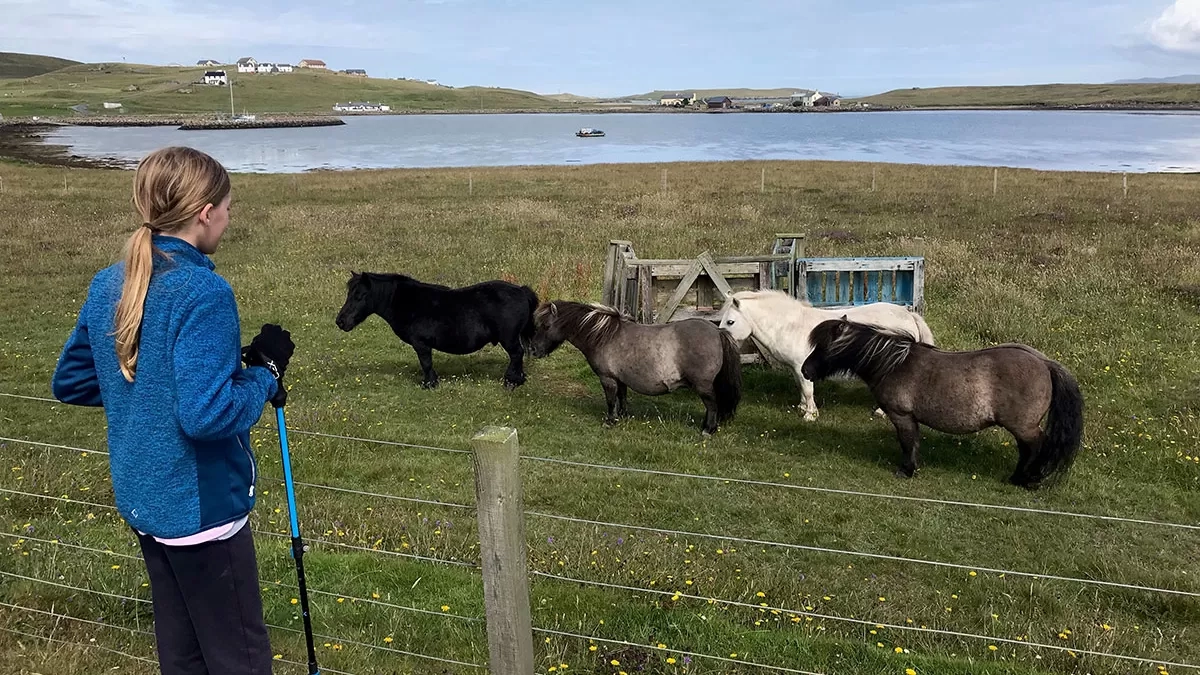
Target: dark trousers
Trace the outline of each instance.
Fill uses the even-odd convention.
[[[145,535],[138,536],[150,579],[158,657],[162,675],[270,675],[272,656],[263,615],[255,553],[250,527],[247,523],[235,536],[223,541],[213,541],[191,546],[166,546]]]

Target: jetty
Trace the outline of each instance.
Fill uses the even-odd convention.
[[[239,117],[231,118],[203,118],[189,120],[178,126],[179,130],[207,130],[242,129],[287,128],[333,126],[344,125],[345,121],[338,117],[326,116],[256,116],[252,118]]]

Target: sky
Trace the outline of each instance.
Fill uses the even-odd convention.
[[[371,76],[434,79],[452,86],[502,86],[539,92],[615,97],[663,89],[741,87],[818,89],[855,97],[903,87],[1112,81],[1125,78],[1200,73],[1200,0],[605,0],[348,0],[341,2],[306,0],[257,0],[253,2],[153,0],[0,0],[0,50],[52,55],[83,61],[192,64],[205,57],[229,63],[243,56],[295,63],[304,58],[324,59],[334,69],[365,68]]]

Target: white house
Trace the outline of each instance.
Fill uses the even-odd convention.
[[[275,66],[278,72],[283,73],[289,73],[293,72],[293,67],[291,64],[281,63],[276,63]]]
[[[209,70],[204,73],[203,80],[206,85],[223,86],[228,84],[228,79],[226,71],[222,70]]]
[[[320,69],[327,69],[327,65],[323,60],[315,59],[304,59],[299,62],[298,66],[301,68]]]
[[[390,112],[390,105],[379,104],[368,102],[352,102],[345,103],[338,103],[333,106],[333,110],[339,112]]]
[[[244,57],[237,60],[238,73],[254,73],[257,69],[257,61],[251,57]]]
[[[118,109],[122,109],[122,103],[118,102],[103,102],[103,108],[109,110]]]
[[[264,73],[268,73],[277,72],[276,69],[275,64],[271,63],[258,63],[256,68],[256,72],[261,74]]]
[[[195,65],[205,67],[211,67],[221,65],[220,62],[213,59],[203,59],[199,61]]]

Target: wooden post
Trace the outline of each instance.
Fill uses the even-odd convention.
[[[995,196],[998,191],[998,168],[994,169],[993,184],[993,195]]]
[[[661,191],[664,192],[667,190],[667,171],[665,168],[662,171],[661,186]]]
[[[601,303],[608,306],[614,306],[615,296],[617,260],[620,254],[620,243],[616,240],[610,240],[605,261],[603,272],[603,282]]]
[[[469,196],[473,195],[473,176],[469,171],[468,176],[468,180]]]
[[[765,167],[762,170],[760,181],[760,193],[765,193]]]
[[[1123,197],[1127,199],[1128,189],[1127,173],[1123,173]]]
[[[528,675],[534,672],[534,662],[522,493],[520,480],[518,436],[514,428],[489,426],[478,432],[471,440],[474,463],[478,523],[489,653],[489,671],[496,675]]]
[[[872,189],[871,187],[872,192],[876,192],[876,183],[877,185],[876,176],[877,168],[873,166],[872,169]]]

